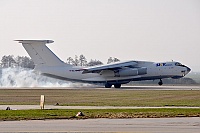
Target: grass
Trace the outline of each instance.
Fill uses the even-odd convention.
[[[40,95],[45,95],[46,101],[45,103],[51,105],[57,103],[64,106],[147,106],[145,107],[152,106],[191,106],[200,107],[200,90],[133,90],[111,89],[32,89],[0,89],[0,105],[30,105],[39,105],[40,99]],[[34,120],[57,119],[76,119],[99,118],[155,118],[178,117],[200,117],[200,109],[188,109],[164,108],[155,109],[149,109],[85,109],[81,110],[86,116],[80,117],[75,116],[80,110],[74,109],[48,110],[0,110],[0,120]]]
[[[80,111],[80,110],[72,109],[67,109],[69,110],[63,109],[65,110],[0,110],[0,120],[4,121],[17,120],[36,120],[55,119],[79,119],[98,118],[159,118],[178,117],[200,117],[200,109],[98,109],[91,109],[81,110],[83,112],[85,116],[79,117],[74,116]]]
[[[39,105],[40,95],[45,95],[46,100],[44,104],[50,105],[54,105],[55,103],[59,103],[59,105],[68,106],[162,106],[193,106],[200,107],[200,90],[133,90],[111,89],[32,89],[0,89],[0,105],[15,105],[13,104],[20,105]]]

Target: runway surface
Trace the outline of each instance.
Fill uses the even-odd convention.
[[[156,86],[158,85],[152,86],[137,86],[139,85],[135,86],[129,86],[125,85],[120,88],[117,89],[123,90],[200,90],[200,85],[190,86],[164,86],[166,85],[160,86]],[[102,86],[103,87],[95,86],[83,86],[77,87],[78,86],[74,87],[0,87],[0,89],[106,89],[104,90],[111,89],[115,89],[117,88],[105,88]]]
[[[144,133],[142,132],[149,133],[199,133],[200,129],[200,118],[136,118],[134,119],[97,119],[75,120],[43,120],[21,121],[1,121],[0,124],[0,132],[137,132]]]

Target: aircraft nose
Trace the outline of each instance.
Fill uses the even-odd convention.
[[[188,74],[191,70],[189,67],[185,67],[187,68],[187,69]]]

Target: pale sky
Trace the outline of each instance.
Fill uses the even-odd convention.
[[[12,40],[19,39],[51,39],[55,41],[54,43],[48,45],[55,54],[65,62],[68,57],[82,54],[85,55],[88,60],[93,59],[97,59],[106,63],[109,57],[116,57],[122,60],[140,60],[160,62],[163,61],[178,61],[192,68],[193,71],[200,71],[200,0],[0,0],[0,58],[4,55],[24,56],[28,56],[28,55],[22,46]]]

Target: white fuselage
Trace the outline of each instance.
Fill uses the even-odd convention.
[[[144,67],[148,68],[146,74],[141,75],[129,76],[116,76],[115,72],[113,71],[106,71],[102,74],[96,73],[90,73],[82,74],[84,67],[79,67],[75,66],[71,67],[67,66],[57,66],[59,67],[52,66],[54,67],[48,66],[50,67],[45,66],[43,67],[42,65],[35,68],[35,70],[40,71],[42,75],[43,74],[47,76],[63,79],[68,80],[84,82],[91,82],[102,83],[112,81],[118,81],[116,82],[125,81],[129,82],[131,81],[150,80],[166,78],[180,78],[184,76],[190,71],[188,67],[184,66],[176,65],[177,62],[168,62],[158,63],[141,61],[137,61],[138,65],[134,67]],[[126,69],[128,68],[123,68]]]

